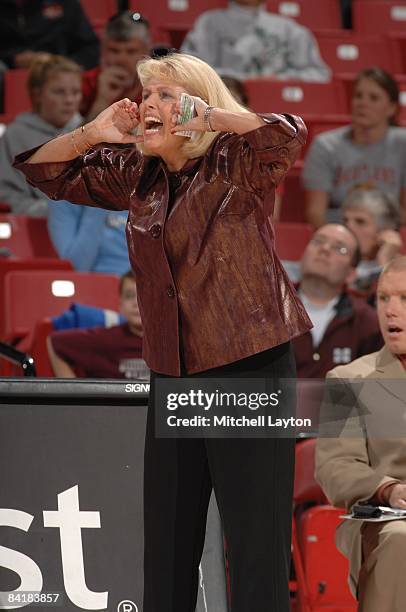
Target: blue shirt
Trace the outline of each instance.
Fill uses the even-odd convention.
[[[50,202],[48,210],[48,228],[51,239],[60,257],[70,260],[76,271],[90,271],[123,275],[130,269],[127,245],[125,235],[125,228],[128,215],[127,211],[110,212],[106,210],[84,206],[74,205],[67,201],[60,201],[56,202]]]

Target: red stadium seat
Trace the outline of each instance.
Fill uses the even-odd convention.
[[[339,115],[335,116],[331,115],[329,116],[312,118],[305,116],[304,119],[308,129],[308,136],[305,151],[308,149],[313,139],[320,133],[349,125],[351,122],[351,115]]]
[[[0,257],[0,341],[4,336],[4,312],[1,310],[4,303],[4,287],[5,277],[9,272],[22,271],[27,272],[37,270],[45,270],[50,271],[63,270],[68,271],[72,270],[72,265],[70,261],[64,259],[48,258],[22,259],[6,258]]]
[[[3,256],[7,255],[16,258],[33,258],[37,257],[54,258],[59,258],[49,237],[46,218],[36,217],[31,217],[4,213],[0,215],[0,248],[3,252]]]
[[[292,556],[296,578],[289,586],[296,595],[295,611],[300,612],[356,612],[357,606],[347,584],[348,562],[337,549],[335,543],[335,529],[341,521],[339,517],[344,511],[325,504],[327,501],[323,492],[314,477],[315,461],[315,439],[309,439],[296,444],[296,456],[294,490],[294,501],[295,509],[292,533]],[[303,504],[316,504],[312,507],[303,511]]]
[[[4,328],[4,341],[15,344],[33,333],[36,323],[45,317],[56,316],[69,307],[72,302],[76,302],[119,311],[119,303],[118,288],[119,280],[118,276],[68,271],[19,271],[7,273],[4,280],[4,293],[0,297],[2,301],[0,308],[3,314]]]
[[[320,34],[317,38],[321,54],[324,60],[330,67],[336,76],[336,73],[356,73],[365,68],[376,65],[391,73],[401,73],[403,69],[402,60],[399,46],[395,42],[384,37],[368,36],[356,34],[342,36],[324,36]]]
[[[269,11],[287,17],[291,18],[312,30],[337,29],[341,29],[341,18],[338,0],[266,0],[266,6]]]
[[[382,33],[398,32],[405,33],[406,23],[406,1],[386,0],[354,0],[352,4],[353,25],[354,31],[360,34],[370,34],[382,36]]]
[[[345,94],[341,83],[334,81],[330,83],[317,83],[298,81],[279,81],[266,78],[252,79],[245,81],[248,93],[251,108],[257,112],[284,112],[302,115],[306,114],[319,115],[333,114],[338,115],[346,113],[346,103]]]
[[[303,166],[302,162],[296,162],[283,181],[283,193],[280,214],[279,218],[281,222],[298,223],[306,223],[305,209],[304,190],[302,185],[300,176]]]
[[[113,15],[117,13],[117,4],[116,0],[81,0],[81,4],[93,28],[98,32],[103,29],[108,19]]]
[[[51,363],[48,354],[46,342],[47,338],[54,329],[51,318],[47,317],[37,322],[34,332],[25,346],[20,346],[19,348],[33,357],[37,376],[40,377],[53,377],[54,375]]]
[[[329,505],[323,505],[311,508],[303,513],[298,522],[297,527],[298,545],[303,566],[303,573],[305,582],[306,608],[302,607],[302,611],[314,612],[318,611],[343,612],[355,612],[358,608],[357,603],[349,589],[347,578],[349,571],[349,562],[338,550],[335,543],[335,537],[336,529],[343,520],[339,517],[345,512]],[[298,590],[302,586],[298,584]]]
[[[134,11],[138,11],[149,20],[152,28],[152,34],[154,42],[168,42],[178,49],[186,33],[191,29],[197,17],[202,13],[212,9],[218,9],[228,7],[228,0],[156,0],[152,3],[151,0],[129,0],[129,8]]]
[[[11,70],[7,70],[4,74],[4,114],[14,118],[19,113],[31,110],[31,103],[27,88],[27,81],[28,69],[13,69]]]
[[[299,261],[304,253],[303,252],[309,241],[313,233],[313,230],[311,226],[305,223],[295,223],[277,222],[274,227],[275,231],[276,252],[281,260]]]

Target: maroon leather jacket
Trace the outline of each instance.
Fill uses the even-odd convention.
[[[220,133],[204,156],[189,161],[180,172],[170,173],[160,158],[142,156],[135,147],[102,143],[83,156],[68,162],[25,164],[36,148],[16,157],[15,166],[25,174],[29,183],[39,188],[51,198],[115,210],[129,209],[127,235],[130,257],[137,283],[139,304],[144,328],[143,356],[151,370],[169,375],[180,376],[180,342],[188,374],[195,373],[236,361],[285,342],[307,331],[311,323],[274,251],[274,235],[271,222],[275,188],[298,156],[307,134],[302,119],[283,115],[261,115],[266,124],[243,135]]]

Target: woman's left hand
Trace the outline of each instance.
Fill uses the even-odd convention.
[[[204,132],[208,131],[208,127],[204,120],[204,114],[205,110],[209,105],[199,97],[195,96],[189,96],[194,102],[197,115],[186,123],[178,124],[178,118],[181,111],[181,107],[180,100],[177,101],[174,107],[174,111],[173,120],[174,126],[171,130],[172,133],[175,133],[188,130],[200,132]]]

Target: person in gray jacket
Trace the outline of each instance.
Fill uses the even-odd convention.
[[[311,32],[291,19],[271,13],[264,8],[262,0],[233,0],[228,8],[211,10],[204,13],[197,19],[192,30],[188,33],[182,46],[182,52],[198,56],[217,70],[231,70],[241,78],[253,78],[261,76],[272,76],[283,79],[295,79],[324,82],[329,81],[331,77],[331,71],[321,58],[317,43]]]
[[[0,201],[9,204],[13,213],[31,216],[47,216],[48,199],[43,193],[26,182],[24,176],[11,165],[15,156],[23,151],[45,142],[60,134],[71,131],[81,123],[82,118],[78,111],[81,100],[81,69],[76,63],[61,56],[43,54],[34,61],[30,70],[27,83],[33,108],[32,112],[26,112],[17,116],[0,139]]]

